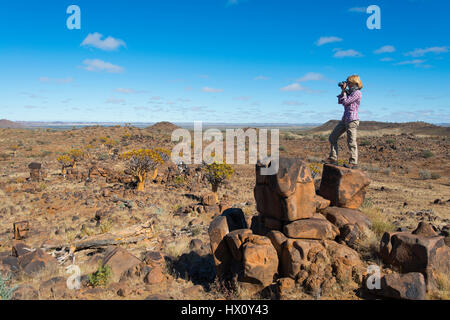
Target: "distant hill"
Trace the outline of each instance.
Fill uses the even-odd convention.
[[[154,125],[148,127],[145,129],[149,129],[153,131],[166,132],[171,132],[179,128],[178,126],[170,122],[164,121],[163,122],[159,122],[154,124]]]
[[[23,128],[24,126],[18,123],[4,119],[1,119],[0,122],[0,128]]]
[[[390,134],[388,133],[397,134],[406,133],[408,134],[425,135],[450,136],[450,127],[446,127],[435,125],[429,123],[423,122],[417,122],[395,123],[388,122],[366,121],[361,121],[358,129],[367,133],[372,133],[376,134],[376,132]],[[331,120],[323,124],[308,131],[308,132],[313,133],[324,133],[332,131],[337,124],[338,124],[339,120]]]

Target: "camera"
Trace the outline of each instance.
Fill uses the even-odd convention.
[[[341,81],[343,82],[339,82],[338,85],[339,87],[343,87],[345,83],[346,84],[348,83],[345,81]]]

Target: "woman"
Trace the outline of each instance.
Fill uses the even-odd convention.
[[[354,169],[358,169],[358,152],[356,139],[357,135],[357,129],[359,125],[358,108],[360,104],[362,96],[361,91],[360,91],[363,87],[362,83],[358,75],[352,75],[347,78],[347,81],[340,84],[341,90],[341,94],[337,96],[338,98],[338,103],[344,105],[344,114],[341,120],[330,135],[329,137],[330,147],[330,155],[324,163],[337,164],[338,156],[338,140],[341,135],[346,132],[347,134],[347,141],[351,156],[348,164],[343,165],[348,168]]]

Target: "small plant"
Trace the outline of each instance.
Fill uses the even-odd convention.
[[[361,211],[367,216],[372,223],[372,229],[378,237],[380,237],[386,232],[394,231],[395,230],[395,226],[389,221],[387,216],[382,213],[378,208],[372,207],[361,207]]]
[[[387,139],[386,142],[388,144],[392,144],[396,141],[395,140],[391,139]]]
[[[102,262],[100,261],[98,265],[98,267],[97,271],[89,275],[89,284],[93,287],[101,287],[106,286],[109,282],[112,275],[112,271],[109,265],[102,266]]]
[[[100,161],[104,161],[109,159],[109,155],[105,153],[103,154],[98,155],[97,159]]]
[[[420,169],[419,174],[420,179],[425,180],[431,179],[432,177],[431,173],[427,170],[421,170]]]
[[[174,182],[176,184],[181,185],[185,183],[185,177],[181,175],[177,175],[176,177],[175,175]]]
[[[17,286],[15,286],[11,288],[8,285],[9,280],[10,282],[10,278],[8,275],[5,279],[0,273],[0,300],[10,300],[14,291],[17,289]]]
[[[157,149],[140,149],[138,150],[133,150],[122,154],[121,158],[128,161],[127,167],[130,174],[134,176],[137,181],[137,191],[145,191],[145,182],[147,178],[149,172],[156,169],[157,167],[165,162],[160,152],[157,151]]]
[[[234,172],[233,168],[229,164],[213,162],[212,164],[209,164],[204,167],[205,175],[206,178],[212,187],[212,191],[217,197],[217,193],[218,189],[223,182],[232,176]]]
[[[364,140],[358,145],[362,146],[366,146],[370,145],[370,142],[368,140]]]
[[[431,151],[427,150],[424,150],[422,153],[422,157],[425,158],[429,158],[434,156],[434,155]]]
[[[111,220],[107,220],[109,221],[106,221],[101,224],[100,225],[100,232],[103,234],[110,232],[112,228],[113,224]]]
[[[12,154],[15,158],[17,150],[19,149],[19,145],[13,145],[9,147],[9,150],[13,151],[12,152]]]
[[[311,173],[311,174],[314,180],[317,176],[319,176],[321,172],[321,164],[319,163],[310,163],[309,166]]]

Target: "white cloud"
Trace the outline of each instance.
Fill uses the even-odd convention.
[[[292,83],[294,84],[291,84],[282,88],[279,89],[282,91],[304,91],[306,88],[301,85],[297,83]]]
[[[54,79],[47,77],[40,77],[39,80],[40,82],[47,83],[53,82],[54,83],[60,84],[64,84],[73,82],[73,78],[70,77],[66,78],[58,78]]]
[[[296,81],[301,82],[312,81],[316,81],[323,80],[324,78],[324,76],[322,74],[313,72],[309,72],[302,77],[296,80]]]
[[[105,71],[109,73],[120,73],[124,72],[124,68],[98,59],[85,59],[83,62],[84,65],[86,65],[82,68],[88,71],[93,72]]]
[[[204,92],[208,92],[213,93],[222,92],[225,90],[218,88],[213,88],[207,87],[203,87],[202,90]]]
[[[391,53],[396,51],[395,47],[390,45],[386,45],[374,51],[375,55],[376,54]]]
[[[352,7],[351,9],[350,7],[348,11],[351,12],[366,13],[367,8],[365,7]]]
[[[81,46],[89,46],[97,48],[106,51],[112,51],[117,50],[120,46],[124,46],[125,47],[126,45],[124,41],[120,39],[116,39],[110,36],[109,36],[103,40],[102,41],[103,35],[101,34],[96,32],[92,34],[90,34],[85,38],[81,44]]]
[[[125,104],[125,100],[124,99],[120,99],[112,97],[111,97],[107,99],[105,103],[112,104]]]
[[[288,101],[283,101],[284,106],[285,105],[292,106],[300,106],[305,105],[305,103],[297,101],[298,100],[292,100]]]
[[[345,50],[338,49],[333,50],[335,51],[334,57],[336,58],[353,57],[362,57],[363,55],[359,52],[355,50],[351,49]]]
[[[321,46],[328,43],[340,42],[344,40],[343,39],[338,37],[332,36],[328,36],[330,37],[321,37],[316,41],[316,45],[319,46]]]
[[[433,47],[421,49],[421,48],[415,50],[407,53],[404,55],[408,56],[417,57],[421,57],[428,53],[440,54],[441,53],[447,53],[449,49],[449,47],[444,46],[442,47]]]
[[[418,65],[423,63],[427,60],[413,59],[415,60],[409,60],[400,62],[395,64],[396,65]]]
[[[121,93],[130,94],[135,93],[137,92],[133,89],[129,88],[118,88],[114,91]]]

